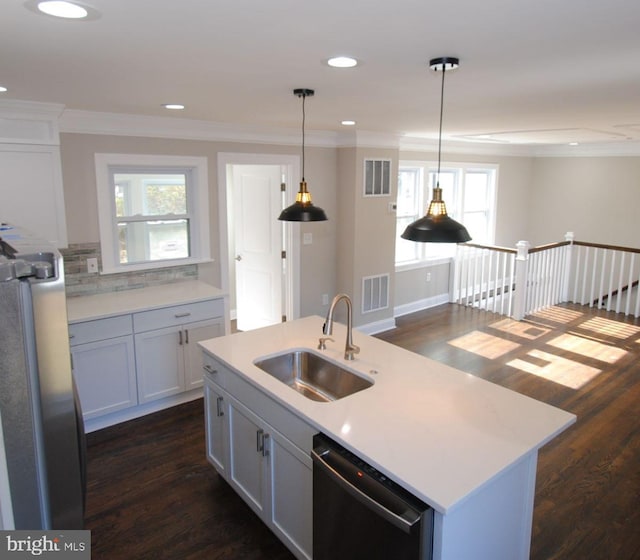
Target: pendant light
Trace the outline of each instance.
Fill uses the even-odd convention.
[[[442,126],[443,116],[444,90],[445,71],[456,69],[459,65],[459,59],[452,57],[441,57],[430,60],[430,68],[436,72],[442,71],[439,135],[438,140],[438,164],[435,189],[433,187],[433,196],[425,216],[408,225],[401,237],[411,241],[441,243],[460,243],[470,241],[471,237],[464,226],[447,215],[445,203],[442,199],[442,190],[439,185],[441,162]]]
[[[313,96],[315,91],[311,89],[302,88],[292,91],[295,95],[302,98],[302,177],[299,190],[296,196],[296,201],[282,211],[278,219],[284,221],[306,222],[321,221],[326,221],[327,217],[324,210],[312,204],[311,196],[307,189],[307,185],[304,174],[305,168],[305,101],[306,97]]]

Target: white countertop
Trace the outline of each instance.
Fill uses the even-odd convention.
[[[92,295],[67,298],[67,310],[69,323],[98,319],[127,313],[207,300],[212,298],[223,297],[227,295],[222,290],[200,281],[185,281],[149,287]]]
[[[362,348],[355,360],[347,363],[343,358],[346,327],[334,324],[333,342],[327,342],[327,351],[315,351],[321,332],[324,318],[313,316],[265,328],[208,340],[201,343],[203,348],[286,407],[343,445],[443,514],[448,513],[466,498],[529,453],[537,449],[575,422],[574,415],[354,330],[354,343]],[[294,348],[308,348],[375,381],[373,386],[337,401],[325,403],[311,401],[253,365],[254,359]]]

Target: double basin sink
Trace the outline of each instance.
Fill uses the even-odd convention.
[[[301,349],[287,351],[270,357],[260,358],[254,362],[256,366],[311,400],[322,402],[330,402],[343,398],[372,386],[373,382],[334,363],[313,352]]]

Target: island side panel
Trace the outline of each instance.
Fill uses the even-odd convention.
[[[434,517],[434,549],[433,560],[525,560],[529,558],[538,450],[534,450],[478,491],[474,493],[446,516],[436,511]]]

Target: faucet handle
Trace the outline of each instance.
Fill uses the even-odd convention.
[[[347,360],[354,360],[354,354],[358,354],[360,351],[360,347],[356,345],[352,344],[347,346],[345,349],[345,353],[344,358]]]
[[[326,348],[326,341],[329,341],[334,342],[334,340],[332,338],[328,337],[320,337],[319,340],[318,347],[316,347],[320,350],[325,350]]]

